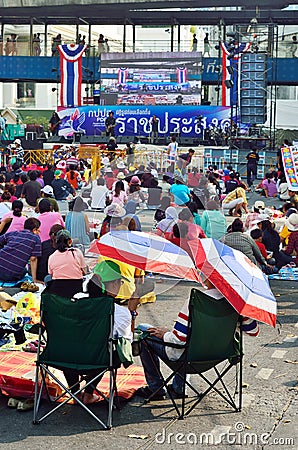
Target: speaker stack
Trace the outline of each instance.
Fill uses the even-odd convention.
[[[267,54],[263,53],[244,53],[241,57],[240,82],[240,104],[241,122],[245,124],[264,124],[267,119]]]

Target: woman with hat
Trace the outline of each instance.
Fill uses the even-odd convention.
[[[82,252],[78,249],[72,247],[72,239],[68,230],[60,230],[56,236],[56,242],[57,250],[49,257],[48,266],[49,275],[51,276],[51,280],[48,284],[48,291],[55,294],[67,297],[72,297],[77,293],[82,291],[83,277],[87,272],[86,265]]]
[[[122,220],[121,219],[126,213],[125,209],[120,205],[116,203],[112,203],[104,209],[104,214],[105,212],[106,216],[103,221],[102,224],[100,232],[100,236],[102,236],[110,231],[111,228],[115,227],[120,224],[121,224]]]
[[[289,237],[287,248],[284,251],[286,255],[292,255],[294,251],[296,255],[294,261],[297,267],[298,265],[298,214],[296,213],[292,213],[288,218],[286,222],[286,225],[288,229],[291,233]]]
[[[280,251],[280,237],[278,233],[274,228],[274,223],[269,219],[262,221],[260,225],[261,229],[263,232],[263,237],[262,241],[266,248],[266,250],[273,253],[272,257],[275,259],[277,268],[280,269],[285,265],[289,264],[293,260],[289,255],[282,251]]]
[[[140,186],[141,184],[139,177],[135,175],[131,179],[129,183],[129,186],[127,191],[128,201],[134,201],[138,207],[140,204],[145,202],[145,197],[141,190]]]
[[[91,298],[94,298],[94,301],[104,301],[109,298],[113,297],[115,305],[113,334],[115,338],[121,337],[126,339],[131,342],[132,341],[131,322],[131,314],[127,308],[119,305],[116,299],[115,299],[124,280],[128,280],[121,274],[120,266],[115,262],[110,260],[104,260],[97,264],[94,269],[94,273],[87,285],[87,290]],[[84,404],[91,404],[98,401],[99,397],[93,393],[96,386],[91,384],[86,387],[84,391],[79,397]],[[70,369],[64,369],[64,374],[69,386],[72,386],[72,392],[77,392],[79,381],[79,374],[76,370]],[[86,382],[91,381],[98,372],[98,370],[96,371],[91,370],[84,373],[86,376]],[[96,382],[99,383],[102,377],[99,377]]]

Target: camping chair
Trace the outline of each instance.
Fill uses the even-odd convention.
[[[116,370],[113,366],[113,336],[114,306],[113,299],[107,298],[84,298],[78,299],[62,297],[45,291],[41,297],[41,314],[39,336],[39,342],[36,365],[34,408],[33,424],[38,424],[60,408],[72,399],[88,412],[105,429],[110,429],[112,425],[112,414],[114,394],[116,390]],[[108,416],[106,424],[101,420],[82,402],[78,396],[87,385],[96,385],[105,372],[109,372],[109,398],[105,397],[99,390],[95,388],[98,393],[108,402]],[[67,369],[75,370],[81,375],[81,380],[87,383],[81,389],[79,384],[72,386],[66,387],[53,372],[51,368],[62,370]],[[62,393],[55,398],[51,398],[47,381],[50,377],[61,388]],[[41,399],[45,393],[50,402],[54,404],[48,412],[42,415],[39,414]],[[96,374],[91,381],[86,382],[86,372],[96,369]],[[44,349],[40,349],[40,343],[44,327],[46,335],[46,345]],[[71,388],[75,388],[75,392],[71,392]]]
[[[166,379],[160,374],[164,384],[146,400],[148,401],[160,390],[165,387],[180,419],[188,415],[209,392],[213,390],[218,394],[236,411],[240,411],[242,403],[242,332],[236,327],[240,320],[239,315],[225,299],[221,300],[212,299],[204,293],[192,288],[189,304],[189,316],[187,340],[185,346],[181,346],[186,349],[178,361],[165,361],[166,365],[173,371]],[[177,375],[183,378],[183,392],[181,409],[179,409],[177,402],[167,384]],[[187,374],[199,375],[207,386],[204,392],[199,392],[187,379]],[[234,395],[224,376],[234,367],[236,374],[233,384],[235,388]],[[186,385],[194,392],[196,397],[192,397],[186,405]],[[208,377],[212,368],[215,373],[215,377]],[[167,346],[182,348],[173,344],[164,343]],[[217,385],[221,385],[221,391]],[[226,364],[222,368],[224,361]]]

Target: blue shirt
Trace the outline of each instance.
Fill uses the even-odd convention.
[[[174,203],[177,205],[183,205],[188,202],[190,201],[190,191],[188,187],[186,185],[182,184],[173,184],[170,189],[170,193],[174,196]]]
[[[18,232],[9,232],[1,236],[0,237],[0,274],[5,272],[5,278],[13,280],[20,278],[24,273],[27,263],[31,256],[41,257],[41,242],[39,236],[28,230],[23,230]]]

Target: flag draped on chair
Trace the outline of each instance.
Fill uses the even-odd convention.
[[[182,84],[186,83],[187,81],[187,69],[184,67],[178,67],[176,71],[177,77],[177,83]]]
[[[57,46],[60,56],[61,89],[60,96],[60,105],[66,107],[81,106],[81,96],[82,74],[82,56],[87,46],[85,45],[66,44]]]
[[[241,53],[247,52],[251,46],[251,43],[242,43],[236,44],[233,53],[233,57],[229,58],[230,54],[229,49],[229,44],[223,42],[221,43],[222,55],[222,106],[229,106],[237,104],[238,92],[238,73],[237,69],[239,58],[241,57]],[[232,88],[228,88],[225,83],[229,79],[233,84]]]

